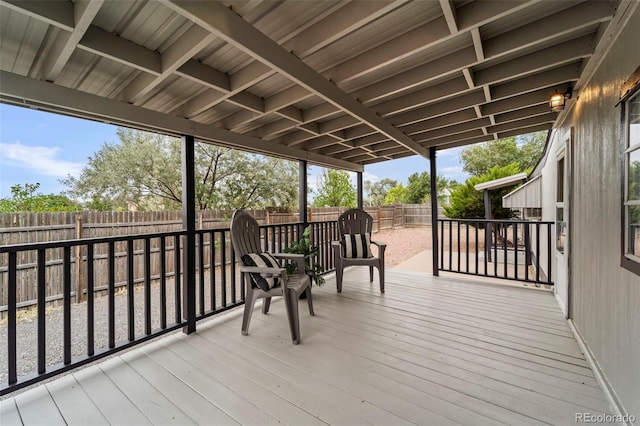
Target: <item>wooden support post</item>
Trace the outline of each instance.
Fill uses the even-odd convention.
[[[438,211],[437,188],[436,182],[437,180],[436,153],[435,147],[429,147],[430,173],[430,184],[431,206],[432,243],[432,272],[434,276],[439,276],[439,251],[438,228]]]
[[[195,188],[195,168],[194,164],[195,150],[195,138],[191,135],[184,135],[182,139],[182,221],[186,234],[183,238],[183,280],[182,284],[183,296],[183,318],[187,323],[182,332],[189,334],[196,331],[196,233]],[[176,279],[180,278],[176,274]],[[176,256],[179,255],[177,251]]]
[[[304,228],[310,220],[310,212],[308,212],[308,207],[307,194],[308,190],[307,169],[307,160],[299,160],[299,220],[303,225]]]
[[[358,172],[356,173],[357,181],[357,206],[359,209],[363,209],[363,174],[362,172]]]

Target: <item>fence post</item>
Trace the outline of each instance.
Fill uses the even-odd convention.
[[[312,222],[313,220],[313,212],[312,208],[309,208],[308,211],[308,222]]]
[[[199,212],[198,213],[198,229],[200,229],[200,230],[204,229],[204,220],[203,215],[205,214],[201,211]]]
[[[83,245],[79,244],[75,246],[75,265],[76,287],[75,291],[76,297],[76,303],[80,303],[84,300],[84,296],[83,292],[86,287],[86,273],[83,258]],[[75,217],[75,239],[82,239],[82,233],[83,219],[82,214],[77,214]]]

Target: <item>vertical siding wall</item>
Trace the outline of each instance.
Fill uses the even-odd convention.
[[[621,222],[620,108],[615,106],[618,101],[621,85],[640,64],[640,44],[638,38],[640,23],[640,7],[638,7],[623,31],[602,62],[588,86],[581,90],[576,104],[563,128],[556,129],[553,143],[557,145],[573,125],[575,130],[573,206],[572,223],[571,299],[573,320],[627,412],[640,418],[640,277],[620,267],[621,241]],[[554,171],[546,176],[542,187],[554,193],[555,175]],[[554,168],[555,158],[553,149],[547,159],[547,167]],[[554,210],[549,208],[550,200],[545,196],[547,215]]]

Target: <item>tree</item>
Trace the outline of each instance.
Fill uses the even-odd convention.
[[[519,137],[509,137],[472,146],[462,151],[460,157],[463,164],[463,170],[473,176],[480,176],[485,174],[493,167],[504,167],[515,162],[518,166],[518,172],[523,172],[533,168],[542,155],[547,135],[547,131],[541,131]]]
[[[355,189],[351,183],[348,172],[341,170],[326,169],[319,179],[319,187],[315,192],[317,194],[313,200],[312,205],[315,207],[335,207],[339,206],[346,207],[356,207],[356,193]]]
[[[364,186],[369,196],[369,206],[379,206],[384,204],[388,191],[392,188],[398,186],[398,181],[387,178],[385,178],[372,184],[370,181],[366,181]]]
[[[421,204],[430,202],[431,196],[431,183],[429,173],[425,172],[418,173],[416,172],[409,176],[407,187],[396,190],[393,197],[390,197],[388,201],[394,200],[394,203]],[[438,200],[441,204],[446,199],[448,194],[458,183],[454,180],[450,180],[439,174],[436,178],[436,188]],[[384,204],[393,204],[387,203]]]
[[[63,195],[57,194],[44,194],[36,193],[40,186],[40,183],[31,184],[26,182],[24,186],[19,184],[11,186],[12,197],[0,199],[0,213],[27,212],[56,212],[77,211],[81,210],[81,206]]]
[[[390,205],[400,203],[404,203],[406,199],[407,195],[407,189],[401,184],[395,186],[388,191],[384,201],[384,205]]]
[[[106,208],[125,210],[132,208],[143,210],[160,209],[179,209],[182,201],[181,144],[179,139],[120,127],[117,132],[119,143],[106,143],[91,157],[79,177],[69,176],[61,182],[67,186],[69,195],[77,199],[85,200],[87,207],[101,210]],[[297,206],[298,169],[294,164],[285,160],[270,158],[204,143],[196,143],[195,150],[196,209],[225,208],[260,208],[275,205],[290,208]]]
[[[430,175],[426,172],[422,172],[419,174],[416,172],[409,176],[408,181],[406,195],[404,202],[410,204],[421,204],[430,198]]]
[[[519,172],[519,166],[516,162],[503,167],[493,167],[488,172],[481,176],[475,176],[466,180],[465,184],[457,186],[451,193],[449,206],[444,206],[445,214],[447,217],[464,219],[473,218],[485,218],[484,199],[483,192],[476,190],[475,185],[504,177],[510,176]],[[511,187],[490,191],[490,195],[493,215],[493,219],[506,219],[511,218],[515,215],[512,210],[502,207],[502,197],[512,190],[512,186]]]

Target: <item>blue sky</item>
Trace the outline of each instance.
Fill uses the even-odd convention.
[[[59,193],[66,188],[58,180],[69,175],[78,176],[90,156],[101,147],[104,142],[116,142],[116,126],[8,105],[0,104],[0,198],[10,197],[12,184],[40,183],[39,192],[44,194]],[[406,185],[409,174],[416,172],[429,171],[429,160],[416,156],[403,159],[385,162],[365,167],[364,179],[374,181],[388,177]],[[461,182],[467,178],[459,161],[460,148],[438,152],[438,173]],[[309,181],[310,186],[314,186],[317,174],[322,173],[319,168],[313,167]]]

